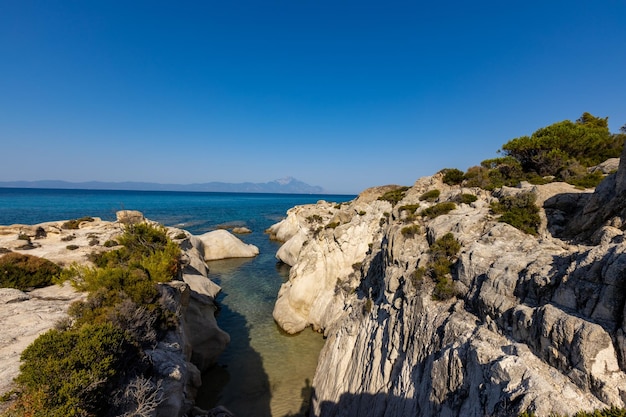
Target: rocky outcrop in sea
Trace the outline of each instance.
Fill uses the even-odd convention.
[[[391,186],[367,189],[351,202],[337,205],[326,202],[290,209],[287,218],[268,230],[274,238],[285,242],[276,256],[291,267],[289,280],[281,287],[274,311],[275,321],[287,332],[296,333],[310,325],[327,336],[313,382],[311,416],[515,416],[527,410],[542,416],[626,405],[626,243],[623,236],[626,217],[626,148],[617,171],[594,190],[580,190],[564,183],[507,187],[491,191],[444,184],[441,173],[420,179],[406,190]],[[498,220],[490,204],[521,193],[532,193],[540,209],[541,224],[535,237]],[[461,246],[451,263],[451,298],[437,296],[437,283],[425,272],[436,262],[433,244],[450,233]],[[455,202],[454,210],[437,216],[421,211],[445,202]],[[395,189],[402,198],[396,204],[383,197]]]

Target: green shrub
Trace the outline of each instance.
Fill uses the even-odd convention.
[[[448,275],[441,275],[436,278],[436,283],[435,287],[433,291],[433,299],[441,301],[448,300],[454,296],[454,287],[453,282]]]
[[[27,234],[21,233],[19,233],[17,239],[20,240],[29,241],[32,239]]]
[[[378,200],[387,201],[394,205],[396,204],[404,198],[406,194],[406,192],[410,187],[403,186],[394,190],[388,191],[378,198]]]
[[[323,219],[320,215],[314,214],[315,215],[311,215],[306,218],[307,222],[312,223],[320,223],[324,220]]]
[[[180,248],[168,238],[165,229],[161,226],[153,226],[142,223],[127,226],[125,231],[119,239],[120,244],[124,246],[118,249],[93,255],[92,260],[97,266],[103,268],[109,266],[121,266],[145,269],[153,282],[167,282],[178,275],[180,264]]]
[[[443,182],[448,185],[456,185],[461,184],[464,179],[464,174],[461,170],[454,168],[443,169],[444,174],[443,178]]]
[[[118,245],[118,242],[114,240],[108,240],[102,245],[105,247],[110,248]]]
[[[573,161],[585,167],[596,165],[607,159],[620,156],[624,145],[625,134],[610,134],[608,127],[608,119],[596,117],[588,113],[584,113],[575,123],[567,120],[539,129],[530,136],[523,136],[511,140],[502,146],[505,155],[515,158],[521,165],[525,172],[533,172],[541,176],[553,175],[558,177],[561,170]]]
[[[434,189],[426,192],[422,194],[419,198],[420,201],[424,201],[433,202],[438,198],[440,194],[440,190],[436,189]]]
[[[340,224],[340,222],[329,222],[325,227],[325,229],[333,229],[339,226]]]
[[[411,215],[415,213],[416,211],[420,206],[419,204],[407,204],[409,205],[404,205],[399,207],[398,210],[399,212],[406,211]]]
[[[75,330],[65,331],[51,330],[43,334],[24,350],[21,356],[22,363],[17,381],[25,391],[23,396],[16,406],[26,408],[29,404],[25,401],[30,395],[38,399],[40,408],[39,413],[29,414],[27,409],[23,409],[25,415],[59,416],[102,415],[111,408],[112,395],[129,364],[137,361],[138,353],[128,338],[125,332],[109,323],[94,325],[87,325]],[[44,409],[46,414],[40,414]]]
[[[464,193],[465,194],[461,194],[458,198],[458,201],[463,204],[470,204],[476,201],[477,201],[478,197],[476,195],[472,194],[468,194]]]
[[[74,244],[70,245],[67,245],[66,248],[68,250],[75,250],[79,248],[79,246]]]
[[[47,233],[43,227],[39,226],[40,227],[37,227],[35,234],[35,239],[41,239],[47,237]]]
[[[86,216],[88,217],[83,217],[78,219],[70,220],[63,223],[61,227],[64,229],[79,229],[81,223],[84,222],[92,222],[95,220],[91,217]]]
[[[412,284],[415,288],[420,288],[423,282],[424,275],[426,274],[427,270],[423,267],[419,267],[410,274],[409,279]]]
[[[601,172],[597,171],[596,172],[590,173],[580,176],[572,178],[567,180],[567,182],[578,187],[585,188],[593,188],[597,187],[604,178],[604,176]]]
[[[401,234],[406,238],[411,238],[415,237],[415,235],[419,234],[420,230],[420,229],[419,225],[409,225],[411,226],[406,226],[401,229]]]
[[[435,218],[441,215],[447,214],[456,208],[456,204],[452,202],[442,202],[444,203],[439,203],[431,207],[425,209],[421,211],[421,215],[427,217],[431,218]]]
[[[507,196],[500,198],[500,201],[491,204],[491,208],[494,213],[501,215],[498,221],[507,223],[528,234],[537,235],[541,220],[539,214],[539,207],[535,205],[536,197],[534,194],[526,192],[527,193],[520,193],[514,196]]]
[[[65,242],[73,240],[76,238],[76,235],[72,234],[69,235],[61,237],[61,239],[60,240]]]
[[[492,185],[491,180],[489,176],[489,169],[481,166],[475,166],[468,169],[464,176],[464,187],[476,187],[488,190],[493,190],[494,188]]]
[[[92,267],[74,265],[62,272],[63,278],[70,279],[77,288],[88,292],[86,299],[72,303],[68,312],[72,319],[40,337],[25,351],[20,375],[18,379],[18,398],[7,416],[86,416],[123,415],[125,411],[118,409],[118,400],[124,396],[120,389],[131,380],[145,379],[150,366],[141,360],[144,348],[152,348],[177,321],[177,313],[166,306],[166,296],[161,293],[156,283],[169,280],[177,274],[180,261],[180,249],[168,238],[163,227],[141,224],[128,225],[120,240],[125,246],[93,257],[98,266]]]
[[[61,267],[48,260],[30,255],[15,253],[8,253],[0,258],[0,287],[14,288],[25,290],[47,286],[52,284],[53,279],[61,273]]]
[[[436,258],[450,258],[456,256],[460,250],[461,246],[452,233],[448,233],[443,236],[435,241],[430,247],[430,253]]]
[[[433,298],[437,300],[446,300],[454,296],[454,287],[453,282],[450,276],[452,266],[461,247],[459,243],[451,232],[447,234],[438,239],[430,246],[431,260],[427,265],[426,269],[430,276],[436,283],[433,293]]]
[[[362,210],[361,209],[358,213],[359,216],[364,216],[366,213],[366,211]]]

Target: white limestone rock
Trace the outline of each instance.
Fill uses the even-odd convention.
[[[418,180],[395,206],[377,199],[395,186],[369,189],[351,203],[331,208],[325,204],[315,205],[291,210],[283,223],[293,232],[276,256],[292,266],[288,282],[281,287],[274,311],[275,321],[288,332],[297,332],[309,325],[327,335],[313,383],[312,416],[354,415],[373,416],[407,415],[424,416],[509,416],[530,410],[539,415],[564,414],[626,404],[626,292],[626,241],[624,237],[622,203],[626,165],[596,190],[597,197],[562,183],[501,189],[492,192],[471,189],[480,199],[432,220],[419,216],[419,210],[439,202],[450,201],[469,190],[443,184],[440,174]],[[462,246],[451,275],[456,296],[446,301],[433,300],[434,281],[426,275],[421,277],[415,273],[432,259],[428,246],[447,233],[452,233]],[[531,191],[546,210],[541,210],[542,222],[537,236],[528,235],[498,220],[488,207],[499,196]],[[568,222],[585,226],[593,239],[584,245],[562,240],[554,235],[568,230]],[[422,193],[436,188],[442,191],[436,203],[418,201]],[[583,216],[594,212],[603,220],[578,219],[576,213],[586,204]],[[409,236],[401,233],[407,225],[419,225],[420,232]],[[410,216],[401,207],[420,203],[417,215]],[[321,219],[318,228],[305,219]]]
[[[257,247],[251,244],[246,244],[226,230],[215,230],[196,237],[202,241],[204,252],[204,259],[207,261],[231,258],[246,258],[258,256],[259,251]]]

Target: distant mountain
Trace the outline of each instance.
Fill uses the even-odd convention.
[[[51,180],[31,181],[0,181],[0,187],[11,188],[35,188],[60,189],[118,190],[149,191],[182,191],[205,192],[232,192],[265,193],[306,194],[322,194],[326,192],[322,187],[310,185],[291,177],[284,178],[264,183],[254,183],[250,182],[238,183],[215,182],[186,184],[166,184],[143,182],[101,182],[97,181],[81,182],[72,182]]]

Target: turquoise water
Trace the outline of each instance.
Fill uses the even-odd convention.
[[[184,228],[194,234],[201,234],[219,227],[239,225],[249,227],[254,232],[239,238],[260,248],[260,255],[254,259],[217,261],[209,263],[210,277],[223,287],[217,301],[221,306],[217,324],[231,335],[231,343],[214,368],[203,375],[203,386],[198,394],[197,403],[202,409],[222,404],[239,416],[277,417],[302,415],[307,408],[308,394],[319,352],[323,344],[322,336],[307,330],[296,336],[286,335],[278,329],[271,315],[278,290],[288,275],[288,268],[277,262],[274,256],[280,244],[269,240],[264,230],[284,218],[288,209],[296,205],[314,203],[321,199],[336,202],[348,201],[355,196],[215,193],[155,192],[86,190],[12,189],[0,187],[0,225],[33,224],[50,221],[65,220],[87,216],[100,217],[104,220],[115,220],[115,212],[121,209],[139,210],[148,218],[169,226]]]

